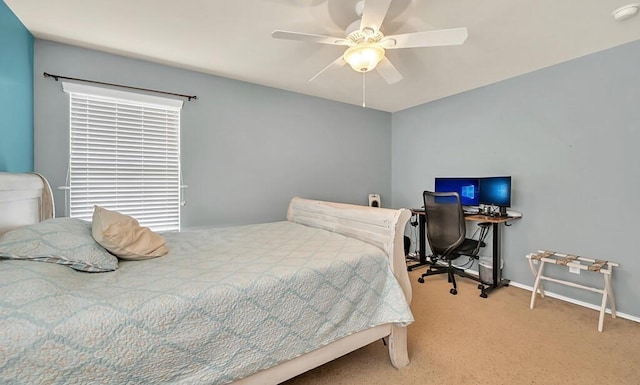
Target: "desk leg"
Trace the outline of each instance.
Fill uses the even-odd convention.
[[[425,215],[421,215],[417,214],[418,218],[419,226],[419,233],[418,237],[419,247],[418,254],[419,252],[419,262],[415,264],[408,266],[406,270],[411,271],[415,269],[429,264],[426,259],[426,220]]]
[[[493,290],[503,286],[508,286],[511,280],[502,279],[501,268],[501,246],[500,231],[501,233],[500,223],[493,223],[492,228],[493,226],[493,254],[493,267],[492,271],[493,279],[493,284],[489,285],[482,289],[481,297],[485,298]]]
[[[501,279],[501,271],[500,266],[501,258],[500,227],[498,223],[494,223],[493,226],[493,240],[492,238],[493,243],[492,248],[493,246],[493,270],[492,268],[494,287]]]

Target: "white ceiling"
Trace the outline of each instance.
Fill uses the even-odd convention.
[[[357,105],[362,105],[362,76],[347,66],[323,74],[310,83],[309,79],[344,52],[345,47],[286,40],[272,39],[271,32],[276,29],[343,37],[346,26],[357,18],[354,8],[356,0],[3,0],[35,37],[156,62]],[[632,41],[640,39],[640,15],[618,23],[611,16],[612,11],[634,0],[394,0],[381,29],[386,35],[467,26],[469,37],[462,46],[387,50],[387,56],[405,79],[390,86],[373,70],[366,75],[366,105],[370,108],[393,112],[475,88]]]

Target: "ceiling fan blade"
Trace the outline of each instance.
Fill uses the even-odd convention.
[[[378,72],[385,80],[389,84],[393,84],[400,81],[404,78],[391,62],[385,57],[377,64],[376,69]]]
[[[272,38],[312,42],[325,44],[338,45],[347,45],[351,44],[351,41],[343,38],[320,35],[286,31],[276,30],[272,32]]]
[[[309,82],[313,81],[315,79],[321,74],[327,70],[331,68],[338,68],[344,66],[346,63],[342,56],[340,56],[340,57],[325,67],[319,72],[309,80]]]
[[[391,0],[365,0],[360,26],[360,30],[363,30],[365,28],[372,28],[375,32],[379,31],[383,21],[386,15],[391,2]]]
[[[381,40],[381,45],[386,49],[407,48],[430,47],[439,46],[460,45],[464,43],[468,36],[467,28],[461,27],[463,28],[457,28],[411,33],[387,36]]]

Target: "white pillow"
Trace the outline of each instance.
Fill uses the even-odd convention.
[[[166,241],[163,237],[152,231],[149,228],[140,226],[137,220],[127,215],[122,214],[116,211],[108,210],[95,205],[93,214],[92,233],[93,237],[100,245],[113,254],[122,259],[129,260],[141,260],[159,257],[167,254],[169,250],[165,246]]]

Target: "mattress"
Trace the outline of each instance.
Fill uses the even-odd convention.
[[[402,291],[389,268],[388,258],[382,250],[367,243],[335,233],[290,222],[271,223],[165,234],[170,253],[164,257],[141,261],[121,261],[117,271],[106,273],[82,273],[61,265],[29,261],[0,260],[0,383],[59,384],[101,383],[110,384],[172,383],[177,384],[225,384],[306,353],[361,330],[387,323],[410,324],[414,320]]]

